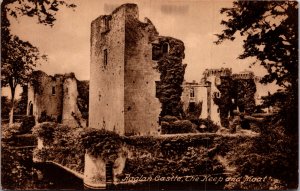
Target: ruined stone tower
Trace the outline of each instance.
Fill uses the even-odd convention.
[[[91,25],[91,61],[89,117],[89,127],[96,128],[103,128],[117,133],[123,135],[141,135],[154,134],[158,133],[158,120],[161,109],[161,104],[156,95],[156,86],[160,79],[160,74],[157,69],[157,58],[162,53],[168,53],[170,48],[168,44],[164,42],[163,37],[158,36],[158,33],[150,20],[145,17],[145,22],[139,21],[138,12],[138,8],[136,4],[124,4],[113,11],[111,15],[103,15],[94,20]]]
[[[104,128],[122,134],[149,134],[154,131],[157,131],[157,123],[160,110],[160,105],[159,101],[155,96],[155,81],[159,81],[159,73],[154,69],[155,65],[151,57],[151,40],[157,33],[151,23],[143,23],[138,20],[138,9],[136,5],[132,4],[127,4],[119,7],[110,15],[101,16],[92,22],[91,39],[91,49],[90,108],[90,112],[89,126],[95,128]]]
[[[45,73],[41,71],[36,71],[32,74],[36,77],[29,85],[28,90],[28,96],[27,115],[31,115],[35,117],[37,122],[43,116],[47,116],[48,120],[54,121],[60,123],[62,123],[71,127],[85,127],[87,122],[83,119],[77,103],[78,93],[77,85],[78,81],[73,73],[61,75],[62,74],[57,74],[53,76],[50,76]]]

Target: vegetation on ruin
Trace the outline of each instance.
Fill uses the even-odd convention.
[[[162,55],[158,62],[157,69],[160,73],[160,80],[157,89],[156,94],[158,98],[162,104],[162,110],[160,114],[161,117],[168,115],[174,116],[181,117],[183,112],[181,101],[181,95],[183,90],[181,86],[183,82],[186,65],[182,63],[182,59],[184,59],[184,43],[175,39],[169,38],[166,37],[163,41],[164,43],[168,43],[170,48],[168,53]]]
[[[274,94],[267,96],[264,103],[267,106],[279,106],[279,112],[273,116],[271,122],[266,124],[271,128],[262,128],[263,135],[256,140],[257,144],[250,148],[257,149],[249,151],[249,155],[241,160],[247,160],[240,173],[249,172],[253,174],[271,174],[279,179],[290,189],[298,187],[298,164],[296,163],[298,154],[298,118],[298,2],[294,1],[235,1],[231,7],[221,9],[221,13],[227,16],[221,23],[225,28],[218,36],[217,44],[221,43],[226,40],[233,40],[239,36],[245,37],[243,46],[244,50],[239,57],[240,59],[255,58],[256,60],[255,64],[260,64],[266,69],[267,73],[260,82],[267,83],[276,82],[282,89]],[[238,188],[243,190],[243,187]],[[283,173],[288,172],[288,174]]]
[[[45,122],[35,126],[33,129],[33,134],[43,140],[45,147],[41,150],[37,149],[34,151],[37,157],[44,161],[53,161],[70,168],[76,171],[83,173],[84,163],[84,149],[81,141],[81,136],[82,128],[70,128],[70,127],[52,122]]]
[[[232,79],[229,77],[221,77],[221,81],[220,85],[216,85],[221,94],[220,98],[216,97],[213,98],[214,103],[219,107],[220,111],[221,125],[224,127],[228,127],[229,122],[228,119],[228,115],[233,116],[233,110],[239,109],[239,111],[244,112],[248,114],[252,114],[254,112],[255,108],[255,98],[254,98],[256,90],[256,86],[254,80],[255,79]]]
[[[84,119],[88,120],[89,104],[89,81],[81,81],[77,80],[77,89],[78,93],[77,102],[78,108],[80,111],[82,115],[83,119]]]
[[[188,120],[176,120],[178,121],[170,122],[162,122],[161,125],[161,133],[164,134],[172,134],[189,133],[197,133],[197,132],[196,128],[194,124]]]
[[[245,59],[251,57],[256,58],[256,62],[253,64],[259,64],[266,68],[267,73],[260,82],[267,83],[275,82],[285,90],[275,94],[281,94],[285,101],[285,104],[281,105],[281,110],[280,114],[286,125],[286,130],[293,132],[297,131],[297,122],[298,114],[297,110],[298,96],[298,14],[298,2],[294,1],[286,1],[272,2],[266,1],[262,2],[248,1],[238,1],[233,3],[233,7],[221,9],[221,13],[227,15],[226,19],[220,23],[226,27],[221,34],[217,34],[218,38],[217,44],[222,43],[225,39],[233,40],[240,35],[245,37],[244,46],[244,52],[238,57],[241,59]],[[278,100],[271,95],[268,99],[274,99],[274,102]]]
[[[46,111],[42,111],[40,116],[38,118],[38,123],[49,122],[56,122],[56,119],[53,117],[49,115],[48,115]]]
[[[81,128],[72,128],[54,123],[42,123],[49,127],[34,131],[36,135],[44,140],[50,140],[45,142],[45,147],[41,150],[35,150],[35,154],[41,159],[45,161],[54,161],[70,168],[76,171],[83,173],[84,165],[84,156],[85,150],[95,157],[100,157],[106,162],[115,160],[121,154],[125,154],[127,158],[125,163],[125,167],[122,174],[118,175],[119,180],[125,177],[126,174],[134,174],[137,176],[169,176],[176,175],[180,176],[197,175],[201,175],[207,172],[221,174],[228,171],[228,167],[236,170],[230,176],[234,177],[243,176],[268,176],[268,181],[265,183],[230,182],[223,185],[227,188],[251,188],[268,189],[273,187],[284,188],[284,177],[290,178],[291,174],[286,171],[287,161],[292,162],[296,162],[286,159],[290,156],[282,154],[282,150],[286,150],[293,151],[289,147],[289,141],[282,132],[284,129],[273,129],[269,124],[265,126],[275,133],[269,134],[262,133],[263,139],[259,137],[239,136],[227,136],[208,133],[171,136],[162,137],[142,136],[135,136],[131,137],[121,136],[112,132],[103,129]],[[263,154],[268,151],[269,155]],[[276,168],[271,167],[276,164]]]
[[[200,117],[202,110],[202,106],[203,102],[200,102],[196,103],[191,103],[189,104],[187,109],[186,110],[185,112],[184,110],[184,117],[188,119],[192,119],[194,118],[196,119]]]
[[[82,143],[87,152],[96,157],[101,157],[105,162],[112,161],[112,162],[116,160],[118,156],[118,154],[121,150],[122,143],[121,138],[119,135],[114,132],[108,131],[103,129],[97,130],[99,129],[87,128],[86,128],[81,138]]]

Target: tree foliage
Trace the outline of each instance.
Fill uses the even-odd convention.
[[[226,28],[222,33],[217,35],[218,37],[217,45],[227,39],[234,40],[237,35],[239,34],[246,37],[243,47],[244,47],[244,51],[238,58],[244,59],[250,57],[255,57],[259,63],[267,69],[268,73],[261,81],[267,83],[275,81],[279,85],[285,87],[294,85],[298,78],[298,3],[294,1],[235,1],[232,8],[225,8],[221,9],[221,13],[226,15],[228,19],[221,22]]]
[[[60,5],[65,5],[74,9],[75,5],[66,2],[62,0],[4,0],[1,5],[1,41],[2,39],[1,48],[1,83],[2,87],[9,86],[11,91],[11,103],[10,124],[14,123],[13,122],[13,114],[14,106],[15,90],[18,85],[24,86],[28,82],[30,74],[34,69],[37,63],[37,59],[44,58],[46,57],[39,54],[39,50],[30,43],[22,40],[18,37],[12,34],[10,30],[10,23],[9,18],[13,17],[17,18],[21,16],[37,17],[39,23],[52,26],[56,20],[55,17],[56,13],[59,9]]]
[[[23,86],[27,84],[30,75],[34,69],[37,62],[41,57],[37,48],[32,46],[29,42],[25,42],[21,40],[15,36],[11,36],[8,41],[5,45],[5,49],[2,49],[1,54],[2,52],[1,63],[1,86],[6,87],[6,86],[10,87],[11,93],[11,102],[12,100],[11,108],[10,125],[13,121],[13,113],[14,105],[15,91],[17,86],[19,85]]]
[[[217,44],[221,43],[225,40],[233,40],[240,35],[246,38],[243,43],[244,52],[239,56],[240,60],[252,57],[257,59],[253,64],[260,64],[266,69],[267,73],[261,80],[262,83],[266,83],[276,82],[282,89],[273,94],[265,97],[264,105],[279,106],[279,111],[265,127],[261,127],[262,135],[258,137],[251,149],[250,154],[245,155],[245,158],[240,160],[243,164],[240,170],[241,175],[251,173],[258,176],[261,174],[273,176],[280,179],[285,183],[288,189],[295,189],[298,185],[298,165],[297,161],[298,151],[298,61],[298,2],[294,1],[234,1],[232,8],[225,8],[221,9],[221,13],[226,15],[226,19],[220,23],[226,27],[218,36]]]
[[[3,119],[7,116],[8,116],[9,113],[11,108],[10,103],[11,103],[7,96],[1,96],[1,118]]]
[[[261,80],[262,83],[268,83],[275,82],[283,88],[282,95],[285,100],[285,104],[281,105],[281,116],[286,125],[288,131],[295,131],[297,126],[298,118],[298,40],[298,2],[294,1],[235,1],[232,7],[228,8],[222,8],[220,12],[226,16],[226,19],[221,21],[221,24],[225,26],[225,28],[221,34],[217,34],[218,39],[215,44],[219,44],[226,40],[233,40],[239,35],[245,37],[243,45],[244,51],[239,57],[240,59],[244,59],[252,57],[257,59],[253,64],[260,64],[267,70],[267,74]]]
[[[28,86],[23,86],[22,89],[23,89],[21,94],[20,92],[20,98],[17,102],[17,105],[15,110],[17,111],[13,112],[19,115],[26,115],[27,111],[28,95]]]
[[[5,49],[2,49],[1,66],[1,74],[2,72],[1,78],[2,86],[9,86],[14,88],[18,85],[22,85],[28,82],[28,77],[31,73],[36,65],[37,61],[40,57],[39,52],[37,48],[32,46],[29,42],[25,42],[21,40],[16,36],[12,36],[7,43]]]
[[[213,100],[215,104],[219,106],[220,111],[221,125],[225,127],[228,127],[229,123],[228,119],[228,115],[233,116],[233,112],[234,110],[239,109],[239,111],[244,112],[248,114],[252,114],[254,112],[255,108],[255,101],[254,97],[256,92],[256,86],[254,80],[255,79],[233,79],[230,77],[221,77],[221,84],[217,86],[218,90],[220,91],[221,95],[220,97],[214,97]]]

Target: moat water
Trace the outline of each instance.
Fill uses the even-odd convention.
[[[75,176],[60,168],[54,165],[42,163],[40,164],[34,163],[32,160],[32,156],[33,148],[20,148],[4,146],[2,144],[1,161],[2,168],[1,171],[1,177],[2,189],[17,190],[50,189],[58,190],[59,189],[70,189],[83,190],[83,181]]]
[[[1,162],[2,163],[1,176],[2,189],[9,190],[18,190],[51,189],[56,190],[61,189],[84,190],[84,186],[83,181],[72,174],[52,164],[41,163],[37,164],[32,161],[32,156],[33,148],[20,148],[5,146],[2,145]],[[202,190],[211,189],[218,190],[222,189],[222,185],[206,184],[195,182],[191,183],[173,182],[147,182],[133,185],[120,185],[107,187],[108,189],[117,190]]]

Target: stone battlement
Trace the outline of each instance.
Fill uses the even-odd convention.
[[[232,79],[253,79],[255,77],[253,72],[249,71],[243,71],[245,72],[241,72],[237,74],[233,74],[232,77]]]
[[[223,68],[219,69],[207,69],[203,72],[203,76],[206,78],[210,76],[230,76],[232,73],[232,69],[230,68]]]

